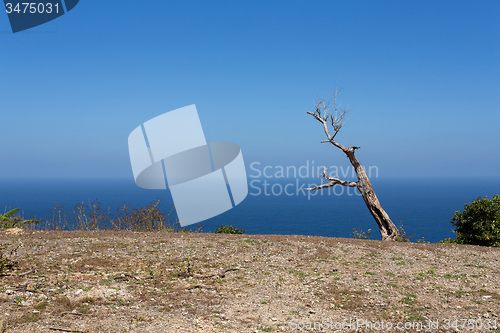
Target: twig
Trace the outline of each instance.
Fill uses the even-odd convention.
[[[35,268],[34,267],[32,268],[28,271],[20,274],[17,275],[19,276],[24,276],[29,274],[35,271]]]
[[[315,279],[314,279],[308,282],[303,284],[303,285],[307,285],[311,284],[311,283],[319,280],[324,278],[325,277],[320,277]]]
[[[306,283],[303,284],[306,285],[311,284],[311,283],[319,280],[325,278],[325,276],[324,276],[317,278],[310,281]],[[334,273],[332,272],[336,272],[339,270],[335,268],[334,268],[329,272]]]
[[[184,288],[185,290],[189,290],[202,287],[204,285],[198,284],[191,284]]]
[[[118,278],[121,277],[122,274],[124,277],[128,277],[136,280],[138,280],[140,279],[130,274],[126,273],[120,273],[120,277],[119,275]]]
[[[224,278],[226,273],[230,271],[235,271],[240,269],[237,268],[229,268],[225,269],[221,272],[212,274],[200,275],[193,275],[193,277],[200,278],[208,278],[216,276],[219,276],[220,278]]]
[[[76,312],[64,311],[66,312],[62,312],[61,315],[68,314],[76,315],[81,316],[85,316],[89,314],[85,314]]]
[[[86,333],[86,332],[78,330],[70,330],[61,328],[49,327],[50,330],[65,332],[82,333]]]
[[[210,289],[210,287],[206,285],[202,284],[191,284],[184,288],[186,290],[190,290],[198,288],[203,288]]]

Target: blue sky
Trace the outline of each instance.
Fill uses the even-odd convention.
[[[319,143],[324,139],[320,124],[304,112],[312,109],[315,96],[330,96],[335,86],[343,87],[342,102],[352,110],[337,140],[346,146],[360,146],[357,156],[365,166],[378,166],[380,177],[499,177],[500,155],[498,128],[500,121],[500,1],[488,1],[155,1],[145,2],[124,0],[119,2],[83,0],[72,11],[53,21],[25,32],[12,34],[6,14],[0,15],[0,157],[0,178],[65,177],[132,177],[127,145],[128,134],[138,125],[162,113],[196,103],[207,141],[229,141],[240,145],[247,166],[256,161],[266,165],[302,165],[308,160],[319,164],[347,166],[347,160],[340,151]]]

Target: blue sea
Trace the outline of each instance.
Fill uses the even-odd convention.
[[[372,229],[373,239],[380,239],[377,225],[367,209],[361,196],[352,188],[336,186],[334,191],[313,194],[302,189],[312,183],[318,183],[318,179],[249,179],[249,194],[243,202],[231,210],[210,219],[201,222],[204,232],[214,231],[220,225],[228,225],[247,230],[247,234],[281,234],[314,235],[332,237],[351,237],[354,228],[361,228],[365,231]],[[414,235],[414,241],[423,237],[426,241],[435,242],[448,237],[454,237],[453,227],[450,221],[456,210],[462,210],[465,203],[469,203],[477,197],[486,195],[490,198],[494,195],[500,193],[500,179],[491,180],[437,179],[373,179],[372,184],[382,206],[396,225],[402,224],[407,234]],[[110,207],[114,210],[125,202],[134,207],[146,206],[161,196],[164,210],[167,214],[173,201],[168,190],[147,190],[137,187],[132,179],[25,179],[21,180],[3,179],[0,183],[0,205],[2,214],[6,209],[20,207],[26,215],[32,213],[38,220],[50,216],[52,207],[62,204],[68,212],[77,203],[89,203],[98,198],[103,207]],[[197,223],[190,228],[196,229]]]

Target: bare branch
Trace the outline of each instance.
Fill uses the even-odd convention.
[[[322,279],[326,277],[324,276],[320,276],[322,277],[316,278],[308,282],[302,284],[304,285],[308,285],[314,282]]]
[[[32,267],[29,271],[19,274],[18,275],[18,276],[22,276],[27,275],[35,271],[35,268]]]
[[[227,268],[225,269],[220,271],[212,274],[208,274],[204,275],[193,274],[193,277],[200,278],[208,278],[216,276],[220,278],[224,278],[226,273],[231,271],[235,271],[239,269],[237,268]]]
[[[68,329],[52,327],[49,327],[50,330],[65,332],[81,333],[85,333],[84,331]]]
[[[334,178],[334,180],[333,180],[328,183],[320,185],[310,188],[304,188],[307,190],[315,190],[327,188],[332,187],[338,184],[339,185],[345,186],[348,187],[357,187],[358,182],[350,182]]]
[[[323,167],[323,172],[321,176],[319,177],[322,177],[328,180],[330,180],[330,182],[325,184],[319,185],[312,188],[306,188],[306,190],[315,190],[332,187],[338,184],[343,186],[350,187],[357,187],[358,183],[356,182],[352,182],[341,180],[337,178],[331,177],[330,176],[326,174],[327,169]]]
[[[323,128],[328,140],[322,141],[322,143],[329,142],[335,146],[340,149],[345,149],[344,146],[333,140],[338,133],[342,127],[345,120],[345,117],[349,110],[345,109],[338,116],[339,109],[338,96],[341,90],[337,88],[334,93],[333,108],[333,113],[330,113],[330,102],[323,99],[318,99],[315,108],[315,112],[306,112],[314,117],[323,124]],[[328,126],[332,126],[334,132],[332,136],[329,130]]]

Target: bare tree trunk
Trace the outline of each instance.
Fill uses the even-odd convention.
[[[321,122],[328,140],[322,141],[322,143],[330,143],[341,150],[346,154],[355,170],[358,180],[357,182],[349,182],[328,176],[324,168],[322,176],[331,182],[311,188],[307,190],[314,190],[332,187],[338,184],[339,185],[351,187],[357,187],[361,194],[367,207],[377,223],[383,240],[396,240],[400,235],[398,230],[387,214],[381,206],[379,201],[373,189],[370,181],[366,173],[364,168],[355,156],[355,150],[360,147],[354,147],[346,148],[342,145],[334,140],[335,137],[341,128],[344,116],[348,111],[344,110],[339,117],[337,114],[337,97],[340,91],[335,91],[334,110],[334,114],[329,114],[329,105],[321,100],[318,101],[315,112],[306,112]],[[330,135],[328,127],[329,123],[336,133]]]
[[[360,192],[368,209],[377,223],[381,234],[382,240],[394,240],[399,236],[399,232],[397,228],[391,220],[388,215],[382,207],[373,189],[370,181],[366,173],[364,168],[357,159],[354,152],[357,147],[351,147],[343,150],[348,157],[355,170],[358,180],[356,186]]]

